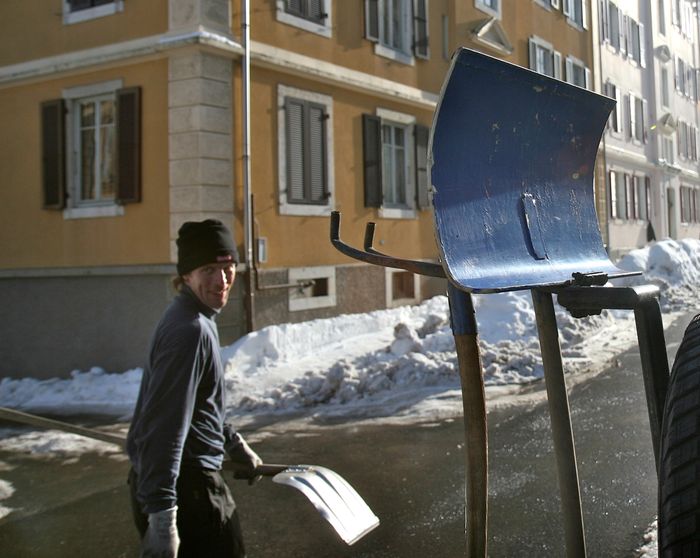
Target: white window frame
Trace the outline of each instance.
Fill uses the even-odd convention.
[[[285,0],[276,0],[277,11],[276,13],[277,21],[328,38],[332,38],[332,0],[321,0],[323,3],[323,11],[327,16],[322,24],[288,13],[285,9]]]
[[[379,34],[379,39],[374,46],[374,50],[375,54],[399,62],[409,65],[415,65],[415,59],[412,47],[413,37],[412,0],[381,0],[379,4],[378,18]],[[394,2],[398,1],[402,3],[403,9],[402,20],[404,41],[402,46],[398,49],[386,44],[386,37],[383,36],[384,23],[384,4],[388,1]]]
[[[76,11],[71,11],[69,0],[63,0],[63,23],[67,25],[78,23],[98,18],[112,15],[123,11],[124,7],[124,0],[115,0],[111,3]]]
[[[75,87],[63,90],[62,96],[66,103],[67,112],[66,149],[66,166],[67,188],[68,193],[67,206],[63,211],[63,218],[69,219],[124,216],[124,207],[115,200],[111,201],[89,202],[81,203],[78,190],[80,181],[76,179],[78,171],[78,155],[77,151],[79,143],[77,136],[79,130],[76,129],[76,105],[82,99],[115,93],[123,87],[122,79],[88,85]]]
[[[616,104],[611,114],[610,126],[609,128],[611,135],[618,137],[623,135],[623,105],[621,91],[617,85],[610,81],[606,82],[606,94],[610,97],[616,99]],[[612,115],[616,116],[614,120],[612,120]]]
[[[565,75],[566,82],[586,89],[590,89],[590,70],[581,59],[571,56],[567,56],[566,61],[566,77]],[[582,72],[584,84],[583,85],[575,83],[573,79],[575,68],[579,68]]]
[[[588,29],[588,23],[587,4],[586,0],[563,0],[563,12],[567,19],[567,23],[576,29],[583,30]],[[574,17],[575,13],[575,5],[580,6],[581,14],[581,22],[577,21]]]
[[[561,53],[555,50],[552,44],[544,40],[537,36],[531,36],[528,44],[530,69],[544,75],[557,79],[561,79]],[[537,50],[538,48],[548,52],[552,60],[552,74],[546,73],[537,67]],[[531,55],[533,46],[534,44],[535,51],[535,59],[533,60]]]
[[[333,150],[333,100],[330,96],[279,84],[278,89],[278,200],[280,214],[284,215],[307,216],[329,216],[335,205]],[[324,106],[328,117],[326,129],[326,168],[328,203],[324,205],[312,204],[287,203],[287,137],[285,107],[285,100],[287,96],[319,104]]]
[[[497,5],[496,9],[489,5],[490,2],[487,2],[487,0],[474,0],[474,6],[479,10],[495,18],[500,19],[501,15],[502,4],[501,0],[493,0]]]
[[[647,105],[646,101],[639,95],[631,91],[628,96],[629,101],[628,104],[629,111],[627,123],[628,125],[629,136],[633,143],[641,145],[645,143],[645,128],[648,117],[646,113]],[[637,132],[642,136],[638,137]]]
[[[326,279],[328,283],[328,295],[316,297],[301,296],[298,289],[290,288],[288,301],[290,312],[315,309],[329,307],[335,307],[337,303],[336,288],[336,268],[333,266],[318,266],[312,267],[289,268],[288,273],[289,283],[301,282],[321,278]]]
[[[386,307],[389,308],[410,305],[420,302],[421,298],[421,285],[420,278],[417,274],[412,274],[414,283],[414,297],[412,298],[393,299],[393,275],[399,273],[411,273],[399,269],[385,268],[385,281]]]
[[[376,108],[376,116],[381,119],[383,126],[385,122],[395,125],[401,126],[406,129],[406,143],[405,147],[406,153],[406,166],[405,170],[406,182],[406,190],[405,194],[406,200],[406,207],[386,207],[383,203],[379,210],[380,217],[387,218],[407,219],[416,217],[415,192],[415,146],[413,128],[416,123],[416,117],[412,115],[397,112],[390,109]],[[385,180],[382,180],[382,188],[385,188]],[[382,163],[382,173],[383,171],[383,161]]]

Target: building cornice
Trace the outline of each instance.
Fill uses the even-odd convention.
[[[254,64],[263,67],[272,67],[281,71],[360,91],[406,102],[428,109],[434,109],[438,100],[437,94],[406,85],[370,74],[365,73],[258,42],[251,41],[251,59]]]
[[[243,54],[243,46],[228,36],[204,30],[190,32],[162,34],[34,60],[0,67],[0,88],[14,86],[64,74],[92,71],[98,68],[140,60],[166,56],[169,51],[193,46],[210,49],[227,56],[238,57]],[[264,43],[251,41],[251,61],[254,66],[273,68],[282,72],[407,103],[426,109],[435,109],[439,95],[421,89],[272,46]]]

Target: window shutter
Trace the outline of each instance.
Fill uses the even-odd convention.
[[[583,29],[588,29],[588,21],[587,8],[587,4],[586,0],[581,0],[582,20],[582,25]]]
[[[429,183],[427,163],[427,157],[429,134],[429,128],[418,124],[414,126],[415,146],[415,163],[416,175],[415,179],[416,185],[416,204],[419,209],[426,209],[430,207],[429,190]]]
[[[648,141],[647,125],[648,119],[647,115],[648,113],[648,104],[646,100],[642,100],[641,105],[641,111],[642,109],[641,118],[642,134],[642,138],[643,143],[647,143]]]
[[[586,67],[584,70],[585,82],[585,88],[589,90],[593,89],[592,88],[591,79],[591,73],[590,69]]]
[[[140,202],[141,198],[141,87],[132,87],[118,90],[116,107],[117,111],[117,201],[122,204]]]
[[[553,56],[553,77],[557,79],[561,79],[561,53],[557,51],[554,51]]]
[[[618,217],[617,204],[617,191],[616,176],[615,172],[611,171],[609,173],[610,206],[610,215],[613,219]]]
[[[565,74],[565,81],[572,84],[574,83],[573,68],[573,63],[568,57],[565,62],[566,73]]]
[[[610,37],[609,16],[609,12],[607,4],[608,0],[599,0],[599,13],[601,34],[600,38],[600,42],[603,43],[608,42]]]
[[[363,118],[363,142],[364,166],[365,207],[381,207],[382,199],[381,134],[381,118],[364,113]]]
[[[414,45],[414,55],[420,58],[429,59],[428,27],[427,0],[414,0],[413,5],[414,27],[414,35],[413,39]]]
[[[365,38],[374,42],[379,42],[379,11],[378,0],[365,0]]]
[[[529,40],[529,69],[534,70],[532,71],[537,71],[536,48],[536,44],[531,37]]]
[[[41,105],[42,160],[41,164],[43,188],[43,208],[48,209],[63,209],[65,205],[66,194],[65,183],[65,104],[63,98],[44,102]]]
[[[627,55],[627,52],[631,50],[628,46],[629,37],[630,37],[629,25],[629,20],[628,16],[623,14],[620,18],[621,19],[620,32],[620,50],[623,55]]]
[[[571,3],[572,0],[564,0],[563,8],[563,12],[565,16],[570,17],[571,15],[572,10]]]
[[[285,132],[287,156],[287,198],[289,202],[304,202],[304,163],[306,156],[304,148],[304,104],[300,100],[285,99],[285,116],[286,128]]]
[[[640,22],[638,27],[639,39],[639,46],[640,60],[640,64],[642,68],[646,68],[646,38],[644,30],[644,25]]]
[[[634,122],[634,110],[632,104],[632,95],[625,95],[624,99],[625,103],[625,107],[627,115],[627,138],[633,138],[634,136],[635,123]]]
[[[309,157],[309,201],[316,203],[323,203],[327,200],[326,177],[326,146],[325,137],[326,117],[325,110],[323,106],[311,104],[309,107],[309,147],[308,151]]]

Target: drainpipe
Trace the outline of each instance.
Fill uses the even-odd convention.
[[[244,208],[244,242],[246,273],[246,303],[247,333],[255,330],[255,321],[254,278],[253,241],[252,237],[253,219],[251,203],[250,174],[250,26],[249,22],[250,12],[249,0],[242,0],[242,31],[243,55],[242,68],[243,138],[242,144]]]

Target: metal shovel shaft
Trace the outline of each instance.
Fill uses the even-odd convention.
[[[550,293],[537,289],[532,289],[532,296],[538,329],[551,422],[553,441],[555,450],[565,534],[567,558],[585,558],[586,551],[582,509],[574,441],[557,327],[552,297]]]

